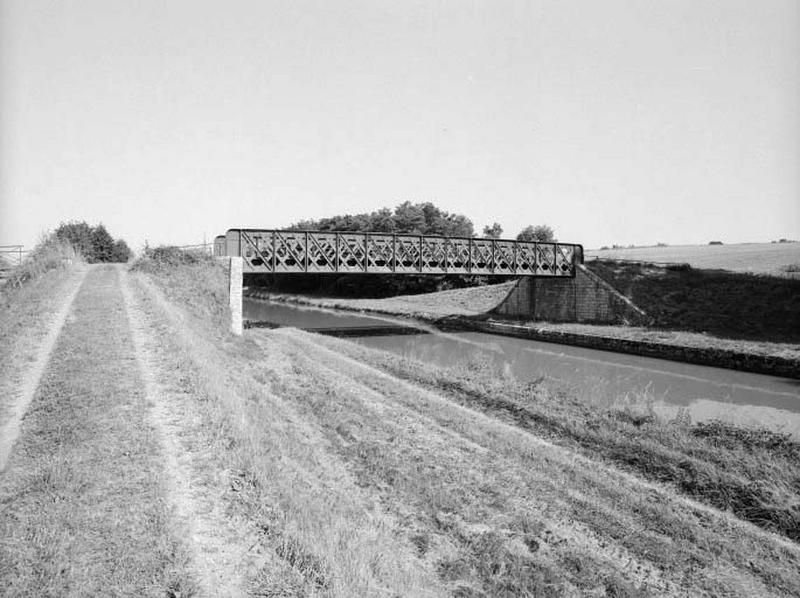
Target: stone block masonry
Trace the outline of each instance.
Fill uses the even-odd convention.
[[[493,310],[494,314],[505,317],[561,322],[606,323],[636,325],[646,324],[648,320],[646,313],[602,279],[581,264],[576,266],[576,274],[574,278],[563,278],[547,279],[526,277],[521,279],[501,304]]]

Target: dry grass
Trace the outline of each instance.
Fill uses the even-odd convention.
[[[81,255],[67,242],[57,239],[54,234],[50,234],[43,237],[34,248],[19,265],[9,271],[5,282],[0,289],[3,294],[8,294],[9,290],[23,285],[53,270],[68,267],[84,261]]]
[[[194,583],[185,573],[185,556],[177,531],[171,528],[169,512],[163,497],[161,457],[147,418],[141,381],[131,363],[133,354],[126,319],[120,316],[121,297],[112,268],[93,269],[74,304],[73,316],[65,326],[25,420],[9,466],[0,481],[0,593],[12,596],[123,595],[151,596],[192,595]]]
[[[718,422],[695,424],[680,418],[664,422],[649,408],[646,397],[630,398],[624,405],[604,406],[586,403],[542,388],[539,382],[520,384],[512,379],[497,378],[479,364],[443,369],[363,349],[348,346],[348,353],[361,361],[374,364],[398,377],[446,394],[456,402],[506,420],[562,445],[578,449],[587,456],[600,457],[650,480],[671,484],[678,491],[717,508],[730,511],[747,521],[800,542],[800,444],[790,436],[763,429],[743,429]]]
[[[497,381],[478,372],[441,371],[336,339],[287,330],[251,333],[238,340],[206,322],[219,307],[197,301],[198,288],[224,288],[224,271],[215,265],[188,277],[181,267],[149,274],[171,303],[161,305],[189,388],[198,395],[198,429],[212,448],[208,471],[229,471],[229,511],[259,533],[266,554],[272,556],[252,581],[253,592],[268,595],[380,596],[387,595],[515,596],[538,595],[782,595],[800,592],[800,550],[792,541],[770,534],[729,514],[687,498],[686,493],[714,505],[715,495],[685,488],[678,476],[652,475],[622,458],[647,448],[653,460],[698,464],[742,498],[740,481],[755,475],[757,463],[774,467],[758,500],[791,514],[796,501],[794,445],[780,438],[746,438],[720,428],[703,430],[653,421],[645,411],[593,414],[538,387],[516,388],[511,381]]]
[[[73,263],[72,267],[60,267],[48,270],[18,286],[8,285],[0,289],[0,424],[4,423],[15,400],[14,386],[18,384],[24,371],[36,357],[37,350],[48,331],[49,321],[66,294],[67,295],[83,267],[81,263]]]
[[[249,587],[252,594],[270,596],[379,596],[395,594],[413,596],[437,595],[435,577],[415,562],[412,549],[396,540],[394,524],[358,486],[350,472],[326,451],[325,443],[318,430],[308,424],[285,397],[275,394],[256,347],[230,338],[218,328],[209,328],[207,320],[190,317],[159,300],[158,293],[142,280],[144,290],[169,324],[176,362],[197,400],[195,409],[198,419],[188,433],[198,444],[207,448],[203,469],[208,477],[223,476],[229,489],[224,497],[229,513],[249,533],[257,535],[260,551],[265,555],[262,568],[250,576]],[[168,296],[190,298],[199,278],[161,273],[154,275]],[[224,283],[223,272],[210,264],[204,286],[212,289]],[[209,305],[202,312],[192,298],[192,314],[211,317],[217,307]]]

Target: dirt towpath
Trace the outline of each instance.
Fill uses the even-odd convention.
[[[61,290],[63,294],[49,318],[42,322],[42,335],[38,338],[28,339],[28,343],[15,356],[15,368],[18,374],[15,380],[11,381],[9,392],[11,399],[6,417],[0,420],[0,473],[5,469],[13,445],[19,434],[20,422],[32,399],[51,354],[57,338],[67,318],[71,306],[85,276],[86,269],[80,269],[66,281]]]
[[[133,293],[125,270],[119,266],[94,266],[71,282],[32,361],[16,384],[16,402],[2,429],[0,472],[0,595],[63,595],[234,596],[245,594],[236,565],[245,550],[240,548],[208,484],[197,484],[187,437],[183,432],[185,412],[178,406],[176,394],[169,392],[169,373],[160,368],[152,326]]]

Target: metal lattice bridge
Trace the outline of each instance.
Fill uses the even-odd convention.
[[[406,274],[466,274],[559,277],[575,277],[576,264],[582,262],[582,246],[575,244],[451,237],[352,232],[231,229],[214,240],[214,253],[218,256],[242,256],[244,273],[383,273]]]

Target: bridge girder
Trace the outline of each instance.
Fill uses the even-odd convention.
[[[229,229],[225,236],[216,237],[214,245],[215,256],[242,256],[244,273],[374,273],[397,274],[463,274],[555,277],[574,277],[577,263],[582,262],[582,245],[562,243],[529,242],[510,240],[392,234],[371,232],[297,231],[254,229]]]

